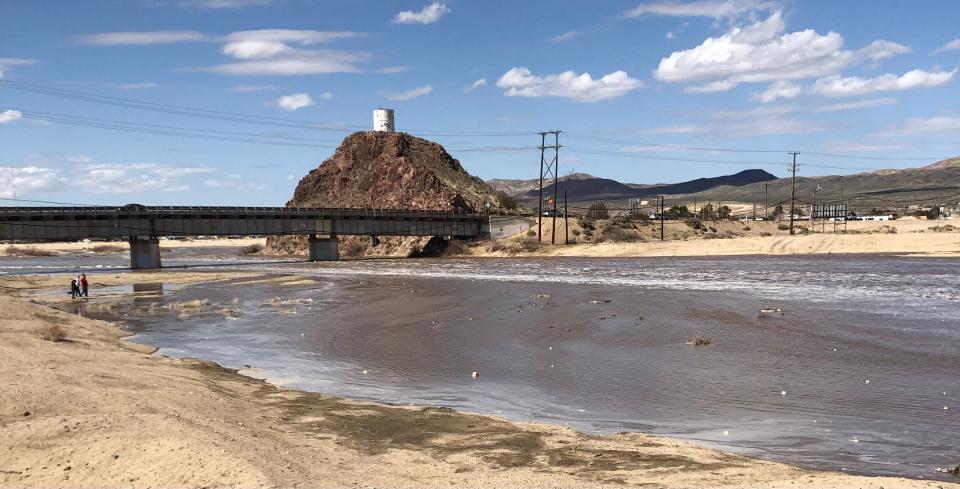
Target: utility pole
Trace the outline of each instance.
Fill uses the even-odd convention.
[[[544,179],[546,179],[549,187],[549,179],[553,178],[552,207],[552,229],[551,244],[555,244],[556,232],[556,216],[558,208],[558,180],[559,138],[560,130],[544,131],[539,133],[541,136],[541,144],[539,148],[541,152],[540,175],[539,181],[538,228],[538,238],[542,243],[542,237],[541,232],[542,228]],[[547,134],[554,134],[554,143],[548,147],[546,141]],[[545,151],[552,148],[553,152],[552,158],[548,159]]]
[[[538,241],[542,242],[542,222],[543,188],[544,165],[545,161],[544,155],[545,145],[545,141],[546,133],[541,131],[541,144],[539,147],[541,155],[540,162],[539,183],[538,187],[539,191],[538,208],[538,220],[537,229]]]
[[[665,219],[664,212],[664,197],[662,194],[660,197],[660,227],[661,241],[664,241],[664,217]]]
[[[568,218],[567,197],[567,193],[565,190],[564,194],[564,216],[565,238],[564,243],[565,245],[569,244],[569,233]]]
[[[789,233],[795,235],[794,224],[796,183],[797,161],[796,162],[799,152],[789,152],[788,154],[793,157],[791,168],[792,173],[791,196],[790,214]]]
[[[763,183],[765,195],[764,202],[764,209],[763,218],[765,221],[768,215],[769,215],[768,204],[768,183]]]

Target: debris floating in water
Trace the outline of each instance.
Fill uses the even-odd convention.
[[[612,302],[612,300],[608,299],[594,299],[596,300],[592,300],[588,301],[588,303],[593,304],[606,304]]]
[[[723,433],[724,436],[729,436],[729,432],[728,430],[724,430]]]
[[[477,379],[479,376],[479,375],[477,371],[473,371],[471,375],[471,376],[473,379]]]
[[[768,307],[764,307],[759,310],[759,317],[763,317],[782,316],[784,315],[784,311],[780,308]]]
[[[784,390],[782,391],[781,391],[780,395],[782,396],[786,396],[787,392]]]
[[[865,379],[865,384],[870,384],[870,380],[868,378],[866,381]]]
[[[857,436],[852,436],[850,440],[851,442],[855,443],[859,443],[860,440],[859,439]]]
[[[960,465],[959,463],[956,467],[938,468],[934,469],[938,472],[944,473],[948,473],[956,476],[960,475]]]
[[[368,373],[368,370],[366,369],[364,369],[361,373],[365,375],[369,374]]]
[[[706,346],[711,344],[712,342],[711,338],[698,335],[696,335],[691,343],[695,346]]]

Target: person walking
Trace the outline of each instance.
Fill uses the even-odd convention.
[[[80,282],[81,294],[84,297],[88,297],[88,283],[86,275],[85,274],[81,274]]]
[[[71,282],[71,296],[74,300],[77,296],[78,292],[78,283],[76,278],[73,278]]]

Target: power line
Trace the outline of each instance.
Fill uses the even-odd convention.
[[[96,118],[40,112],[22,109],[23,118],[76,126],[114,130],[144,134],[161,135],[220,141],[266,144],[288,146],[331,149],[335,149],[337,142],[332,141],[281,135],[275,135],[203,129]],[[451,148],[450,151],[463,152],[499,152],[536,150],[536,147],[501,147],[475,147]]]
[[[744,148],[726,148],[680,145],[656,143],[588,135],[579,133],[572,133],[569,138],[591,140],[602,142],[633,145],[689,151],[735,153],[783,153],[789,151],[783,150],[750,149]],[[806,154],[827,157],[846,159],[886,161],[932,161],[946,159],[941,157],[878,157],[824,152],[802,151]]]
[[[364,125],[291,119],[268,116],[247,114],[170,104],[157,103],[127,98],[109,96],[80,91],[61,89],[40,85],[8,80],[0,80],[0,87],[44,95],[133,109],[159,112],[183,116],[204,118],[253,124],[271,125],[283,127],[340,132],[354,132],[358,130],[368,130],[369,126]],[[537,134],[535,132],[455,131],[424,130],[412,129],[408,131],[437,136],[488,137],[504,137]]]

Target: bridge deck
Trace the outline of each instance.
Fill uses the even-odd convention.
[[[337,208],[154,206],[129,205],[121,207],[0,207],[0,240],[21,240],[25,241],[70,240],[89,238],[121,238],[208,235],[369,235],[474,237],[483,234],[491,216],[446,211]]]

